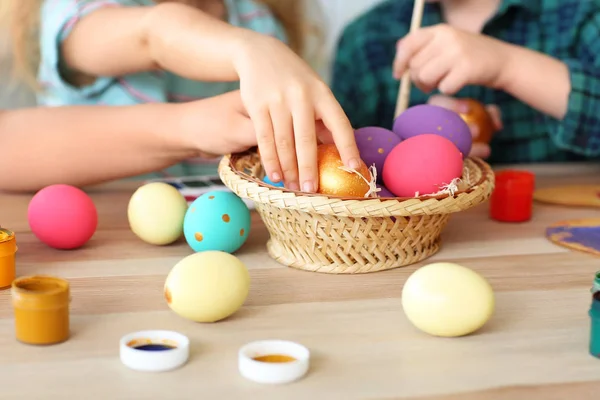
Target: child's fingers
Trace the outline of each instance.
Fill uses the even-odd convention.
[[[503,125],[502,120],[501,111],[499,107],[495,105],[487,105],[486,108],[492,119],[495,129],[498,131],[503,129]]]
[[[474,143],[471,150],[470,155],[472,157],[476,157],[484,159],[488,158],[490,156],[491,152],[490,146],[484,143]]]
[[[393,64],[393,70],[395,78],[400,78],[408,68],[411,60],[422,48],[428,44],[433,37],[433,31],[428,28],[423,28],[406,36],[400,41],[398,42],[396,55]]]
[[[460,113],[465,113],[469,111],[468,103],[465,102],[453,97],[442,95],[434,95],[429,97],[428,104],[437,106],[441,107]]]
[[[355,140],[354,131],[345,113],[333,95],[330,92],[328,96],[317,95],[315,102],[317,106],[316,110],[317,118],[321,118],[326,128],[331,132],[336,147],[345,166],[355,169],[359,168],[361,160],[358,148]]]
[[[298,162],[299,179],[301,190],[308,193],[313,193],[317,190],[318,184],[317,149],[316,128],[314,110],[311,103],[301,100],[294,106],[293,113],[293,125],[296,151],[296,155]]]
[[[251,118],[253,122],[260,154],[261,161],[267,175],[271,181],[276,182],[281,181],[283,177],[277,152],[273,128],[269,112],[265,109],[253,110],[253,112],[249,112]]]
[[[296,191],[300,189],[298,181],[298,168],[294,138],[292,116],[287,108],[281,102],[270,109],[275,136],[275,142],[278,156],[286,188]]]
[[[455,95],[459,91],[464,87],[467,82],[467,77],[465,72],[463,68],[455,65],[449,68],[448,72],[440,82],[438,86],[439,91],[443,94],[449,96]]]
[[[438,55],[440,56],[434,57],[421,67],[413,72],[411,71],[411,78],[417,83],[421,90],[427,93],[438,87],[439,84],[448,72],[450,64],[444,55]]]

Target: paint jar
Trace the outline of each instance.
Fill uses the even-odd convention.
[[[531,172],[515,170],[506,170],[496,173],[495,183],[495,187],[490,199],[490,217],[496,221],[505,222],[525,222],[531,219],[533,206],[533,198],[535,187],[535,175]]]
[[[589,311],[589,315],[591,319],[590,338],[589,349],[589,353],[596,358],[600,358],[600,292],[595,292],[592,297],[592,303]]]
[[[596,292],[600,291],[600,271],[597,271],[595,275],[591,290],[592,294],[596,293]]]
[[[16,339],[23,343],[39,345],[49,345],[64,342],[69,338],[70,330],[69,310],[70,296],[70,287],[67,281],[59,278],[47,276],[20,277],[12,282],[12,299],[15,316]]]
[[[11,231],[0,227],[0,289],[9,289],[16,275],[16,257],[17,247],[15,234]]]

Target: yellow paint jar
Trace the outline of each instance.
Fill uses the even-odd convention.
[[[10,287],[16,275],[16,266],[15,257],[17,250],[16,239],[15,234],[11,231],[0,227],[0,289],[6,289]]]
[[[47,276],[32,276],[15,279],[12,284],[12,298],[15,316],[16,339],[21,342],[29,344],[44,345],[57,344],[65,341],[69,338],[70,330],[69,312],[70,294],[70,289],[68,281],[59,278]]]

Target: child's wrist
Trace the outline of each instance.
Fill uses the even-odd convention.
[[[167,103],[163,104],[157,104],[152,120],[151,127],[153,134],[157,141],[167,152],[172,154],[179,158],[186,158],[195,157],[199,151],[196,146],[197,142],[194,138],[190,137],[182,127],[183,113],[184,104],[176,104]]]
[[[232,60],[233,66],[238,75],[256,55],[256,49],[261,46],[268,45],[271,41],[278,42],[278,40],[272,37],[253,32],[240,32],[234,40],[233,47]]]
[[[518,67],[519,53],[518,55],[520,49],[516,46],[511,44],[502,42],[501,44],[502,48],[498,53],[499,55],[498,60],[500,64],[498,78],[493,88],[500,91],[509,92],[511,87],[515,80],[515,76],[519,73],[519,65]]]

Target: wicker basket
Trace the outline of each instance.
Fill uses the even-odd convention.
[[[439,250],[441,233],[449,220],[450,214],[466,210],[487,200],[494,188],[494,174],[488,164],[477,158],[465,159],[463,177],[464,186],[452,195],[426,196],[411,198],[340,198],[315,194],[307,194],[269,186],[262,181],[264,172],[258,155],[255,150],[223,157],[219,165],[219,175],[226,186],[239,196],[253,201],[270,234],[267,246],[269,255],[280,263],[293,268],[324,273],[347,274],[367,273],[391,269],[412,264],[430,257]]]

